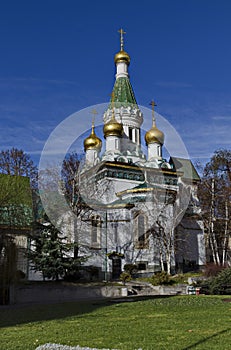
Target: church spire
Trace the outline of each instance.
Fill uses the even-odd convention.
[[[116,106],[118,106],[118,102],[120,104],[126,104],[128,103],[133,104],[137,104],[131,84],[129,80],[128,68],[130,61],[130,57],[127,52],[124,51],[124,34],[127,34],[126,33],[121,27],[121,29],[117,31],[120,33],[120,51],[115,55],[114,59],[116,66],[116,79],[115,84],[113,89],[114,95],[114,101]]]
[[[122,28],[118,31],[120,35],[120,51],[114,55],[114,59],[116,67],[116,78],[113,89],[113,94],[111,97],[110,103],[108,108],[104,115],[104,121],[105,125],[104,134],[106,138],[109,132],[108,128],[112,119],[113,122],[113,118],[120,121],[119,125],[123,125],[124,136],[120,135],[125,138],[129,138],[132,142],[138,146],[140,145],[140,127],[143,121],[143,116],[138,106],[132,86],[129,79],[128,68],[130,61],[130,57],[128,53],[124,50],[124,36],[125,32]],[[121,150],[125,152],[127,151],[127,146],[125,141],[121,141]],[[113,127],[113,134],[114,132],[114,125]],[[111,135],[111,129],[110,132]]]

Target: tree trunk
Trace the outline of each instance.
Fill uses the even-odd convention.
[[[166,254],[167,269],[167,272],[170,276],[171,272],[171,251]]]
[[[211,238],[213,254],[214,262],[216,265],[220,265],[220,259],[219,255],[217,242],[216,237],[214,230],[215,215],[215,182],[213,177],[212,182],[212,189],[211,187],[212,192],[211,209],[211,218],[210,225],[211,231],[210,229],[211,234]]]
[[[225,203],[225,221],[224,238],[223,244],[222,259],[222,265],[224,266],[226,262],[227,249],[228,245],[228,237],[229,239],[228,234],[228,204],[226,200]]]
[[[162,248],[160,248],[160,257],[161,271],[164,271],[164,264],[163,257]]]

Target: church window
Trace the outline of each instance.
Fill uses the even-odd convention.
[[[137,264],[138,270],[146,270],[147,268],[147,263],[145,262],[141,262]]]
[[[119,146],[118,139],[115,139],[115,149],[118,150]]]
[[[147,248],[147,238],[146,229],[145,216],[141,214],[137,216],[137,242],[136,246],[138,249],[142,249]]]
[[[132,136],[133,130],[130,126],[129,128],[129,139],[132,140]]]
[[[138,139],[138,143],[141,144],[141,140],[140,129],[137,129]]]
[[[157,152],[159,157],[161,156],[161,147],[159,145],[157,148]]]
[[[99,216],[93,216],[91,220],[92,227],[91,234],[91,244],[92,248],[100,248],[101,224],[101,220]]]
[[[139,129],[135,129],[135,143],[140,144],[140,136]]]
[[[114,240],[117,245],[118,242],[118,227],[117,223],[115,223],[114,228]]]

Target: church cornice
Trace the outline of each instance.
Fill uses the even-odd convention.
[[[161,192],[175,194],[178,192],[176,190],[168,189],[155,186],[156,187],[139,188],[128,189],[120,192],[118,192],[115,194],[119,197],[121,197],[126,194],[130,193],[135,194],[133,193],[154,192]]]

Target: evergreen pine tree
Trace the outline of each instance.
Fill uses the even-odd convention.
[[[45,224],[36,223],[31,240],[31,247],[28,254],[28,257],[32,264],[32,268],[33,270],[41,272],[44,280],[46,279],[59,280],[59,278],[63,278],[70,279],[71,275],[73,278],[78,275],[80,264],[87,259],[82,257],[77,257],[73,254],[76,248],[76,243],[67,243],[67,237],[64,237],[51,223]]]

